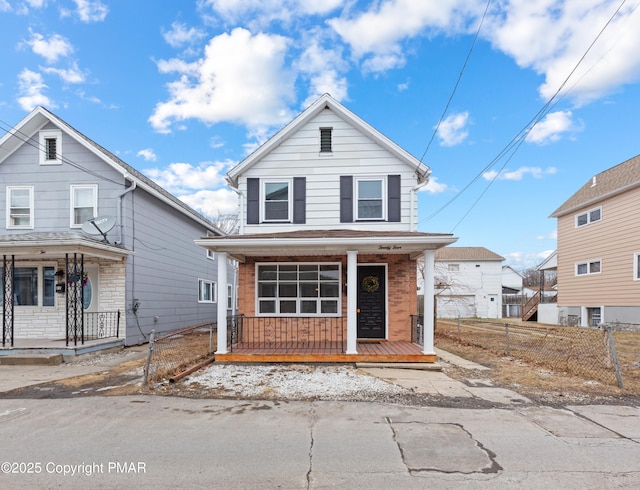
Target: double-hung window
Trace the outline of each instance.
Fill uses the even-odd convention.
[[[382,178],[356,178],[356,202],[357,200],[356,211],[358,220],[380,220],[385,219],[385,180]]]
[[[214,282],[202,279],[199,279],[199,284],[198,303],[216,303],[216,283]]]
[[[62,132],[59,130],[44,130],[39,132],[39,144],[40,150],[39,154],[40,156],[39,161],[40,165],[54,165],[62,163],[61,154],[62,156]]]
[[[267,264],[257,264],[257,309],[258,315],[292,316],[336,316],[340,315],[341,293],[341,267],[339,263],[303,263],[295,264],[287,263]]]
[[[21,266],[14,268],[13,275],[13,302],[15,306],[25,306],[46,307],[55,306],[55,270],[54,266]],[[0,266],[0,281],[2,289],[4,290],[5,271]]]
[[[71,185],[71,227],[80,227],[83,223],[89,219],[97,216],[97,198],[98,190],[97,185]]]
[[[601,221],[602,217],[602,207],[598,207],[577,215],[576,214],[575,219],[576,227],[580,227],[596,222]]]
[[[32,186],[8,186],[7,191],[6,218],[7,228],[12,229],[34,229],[34,194]]]
[[[579,276],[582,275],[586,275],[597,274],[601,273],[602,264],[600,259],[597,260],[585,261],[586,262],[576,263],[575,270],[575,274]]]
[[[284,222],[290,221],[291,211],[291,182],[287,180],[282,180],[278,181],[272,180],[266,180],[264,184],[263,221]]]

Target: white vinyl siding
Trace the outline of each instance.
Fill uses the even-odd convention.
[[[57,165],[62,163],[62,132],[59,130],[44,130],[39,132],[39,161],[40,165]]]
[[[256,165],[247,169],[239,179],[238,190],[246,196],[248,178],[260,178],[260,193],[264,192],[262,181],[291,181],[294,176],[306,176],[306,195],[305,224],[295,224],[295,230],[352,229],[403,231],[411,230],[410,217],[414,219],[414,229],[417,229],[417,203],[414,199],[412,214],[411,201],[412,190],[416,185],[415,168],[401,161],[370,138],[329,111],[324,111],[269,153]],[[345,175],[353,176],[354,182],[361,177],[400,175],[401,185],[400,222],[390,222],[382,220],[345,223],[340,223],[340,177]],[[273,222],[269,223],[248,224],[245,214],[240,220],[244,225],[243,233],[266,233],[292,230],[294,224]],[[319,153],[319,128],[332,127],[332,158],[323,158]],[[247,213],[245,204],[241,212]],[[264,203],[264,193],[259,200]],[[386,183],[383,190],[386,196]]]
[[[7,186],[6,221],[8,229],[34,229],[34,190],[33,186]]]
[[[91,218],[96,217],[98,212],[97,207],[97,198],[98,190],[97,185],[71,185],[71,192],[70,200],[71,204],[71,220],[70,227],[81,227],[84,222]]]

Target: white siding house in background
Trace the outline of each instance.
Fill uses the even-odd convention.
[[[503,296],[502,300],[502,317],[520,317],[522,308],[523,280],[523,276],[517,271],[510,266],[502,266],[502,292]]]
[[[502,284],[503,272],[502,267],[503,257],[483,247],[446,247],[437,250],[435,258],[435,293],[437,308],[437,316],[441,318],[502,318]]]

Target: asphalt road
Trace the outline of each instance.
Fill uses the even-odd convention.
[[[531,405],[486,409],[457,409],[354,402],[282,402],[217,400],[154,396],[90,397],[81,398],[0,400],[0,488],[155,488],[296,489],[346,488],[350,489],[507,488],[581,489],[586,488],[638,488],[640,484],[640,408],[619,406],[578,406],[559,409]]]

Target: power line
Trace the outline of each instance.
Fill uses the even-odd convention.
[[[533,129],[548,113],[559,101],[554,102],[560,93],[612,21],[618,14],[626,2],[626,0],[622,0],[622,2],[601,29],[568,75],[556,91],[541,108],[510,141],[464,188],[451,199],[432,214],[419,222],[421,223],[429,220],[437,215],[451,204],[486,172],[491,168],[510,151],[513,151],[509,157],[500,168],[496,174],[489,182],[484,190],[454,227],[453,230],[460,224],[473,209],[495,181],[508,162],[512,159],[515,153],[519,148]],[[636,5],[632,11],[636,9]]]
[[[6,133],[10,133],[24,143],[36,148],[40,152],[46,153],[46,149],[39,143],[33,142],[32,137],[22,132],[10,124],[0,119],[0,129]],[[114,180],[108,177],[101,175],[97,172],[87,168],[56,152],[56,156],[60,161],[89,174],[96,178],[110,182],[119,185],[124,185],[123,182]]]
[[[422,163],[448,111],[451,102],[455,94],[475,46],[485,18],[492,0],[488,0],[477,30],[458,77],[453,89],[446,104],[442,114],[439,119],[425,150],[420,159]]]

